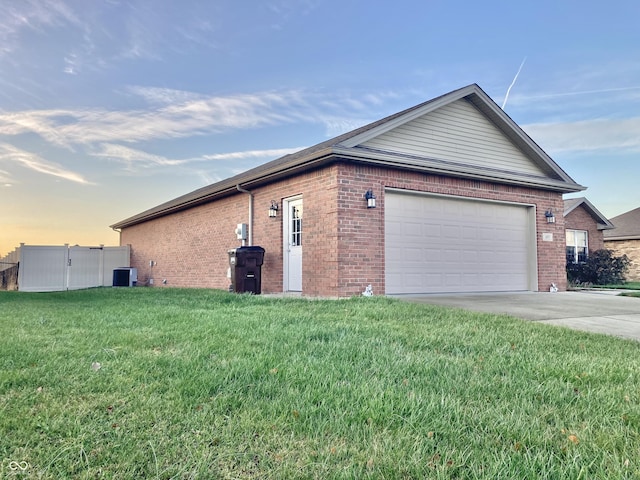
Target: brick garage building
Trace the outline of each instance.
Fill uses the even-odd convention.
[[[610,219],[615,228],[606,232],[604,236],[605,247],[614,251],[615,255],[627,255],[631,262],[626,277],[627,281],[640,281],[640,207]]]
[[[596,251],[605,248],[604,239],[604,232],[614,228],[614,225],[603,215],[584,197],[568,199],[564,200],[564,216],[566,235],[566,248],[567,262],[574,263],[585,261],[590,252]]]
[[[248,224],[248,244],[261,246],[266,250],[262,273],[262,293],[299,292],[308,296],[344,297],[361,294],[369,284],[375,294],[402,294],[493,291],[547,291],[552,282],[565,289],[565,238],[562,194],[583,190],[475,84],[447,94],[309,148],[262,165],[234,177],[200,189],[112,225],[121,231],[121,244],[132,245],[132,266],[138,268],[139,283],[227,289],[228,249],[239,246],[235,231],[237,223]],[[376,208],[367,208],[366,192],[375,194]],[[267,214],[272,203],[278,207],[277,217]]]

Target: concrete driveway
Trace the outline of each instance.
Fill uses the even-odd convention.
[[[554,293],[540,292],[436,295],[400,296],[396,297],[408,301],[454,307],[474,311],[498,314],[505,314],[524,319],[587,331],[612,335],[640,341],[640,298],[617,296],[618,291],[581,291],[579,292],[560,292]]]

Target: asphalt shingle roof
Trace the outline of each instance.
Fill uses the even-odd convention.
[[[198,189],[111,225],[113,229],[123,228],[237,193],[239,187],[246,189],[265,184],[277,178],[281,178],[340,159],[368,163],[375,163],[368,152],[346,147],[350,141],[354,143],[365,135],[376,135],[386,128],[391,128],[399,122],[405,121],[448,102],[466,98],[499,128],[515,144],[520,148],[547,173],[547,177],[527,178],[523,175],[515,179],[510,179],[511,183],[525,182],[533,184],[537,188],[547,188],[558,191],[571,192],[583,190],[582,186],[578,184],[563,170],[529,137],[491,99],[478,85],[472,84],[448,93],[310,147],[263,164],[235,176]],[[421,167],[442,174],[461,175],[442,161],[439,166],[434,166],[435,159],[430,165]],[[501,172],[493,172],[487,167],[484,172],[467,174],[507,182],[506,176],[499,176]],[[408,163],[408,159],[400,158],[393,163],[395,167],[417,169],[415,163]],[[385,164],[384,160],[380,161],[376,164]]]
[[[617,216],[610,219],[610,222],[615,226],[614,230],[604,232],[604,239],[623,238],[635,238],[640,239],[640,207],[639,207],[630,211]]]
[[[572,211],[582,205],[585,210],[591,215],[598,225],[598,230],[608,230],[616,227],[601,213],[584,197],[580,197],[576,198],[564,199],[564,216],[568,215]]]

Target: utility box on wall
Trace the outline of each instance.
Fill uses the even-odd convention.
[[[231,286],[230,290],[237,293],[246,293],[261,294],[261,267],[264,257],[264,248],[257,246],[245,246],[237,248],[228,251],[231,276]]]

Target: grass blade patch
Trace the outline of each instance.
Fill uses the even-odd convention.
[[[505,317],[410,303],[379,297],[335,301],[267,298],[208,290],[107,288],[42,294],[0,291],[0,333],[3,339],[0,374],[0,447],[3,476],[28,474],[36,478],[634,478],[639,476],[640,378],[639,343],[547,326]]]

